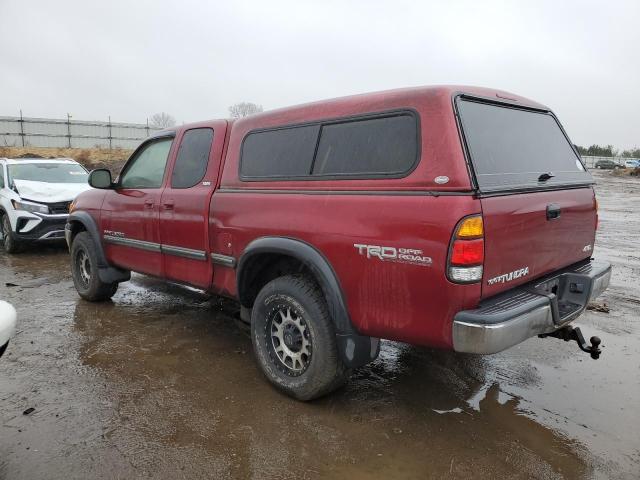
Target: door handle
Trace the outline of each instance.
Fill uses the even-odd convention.
[[[162,205],[165,210],[172,210],[174,207],[174,202],[172,201],[166,201],[168,202],[164,202],[163,205]]]
[[[546,210],[546,216],[547,220],[551,220],[559,218],[561,214],[561,209],[559,205],[555,204],[548,204]]]
[[[155,203],[151,200],[147,200],[144,202],[145,208],[153,208],[154,204]]]

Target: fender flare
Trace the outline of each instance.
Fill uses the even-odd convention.
[[[304,264],[312,273],[320,285],[326,299],[330,315],[335,327],[338,350],[343,360],[348,367],[353,368],[369,363],[377,358],[379,351],[379,339],[361,335],[353,325],[350,318],[342,289],[336,274],[327,259],[314,247],[303,241],[286,237],[261,237],[248,244],[240,258],[237,269],[237,290],[241,305],[247,307],[249,303],[243,293],[247,291],[246,286],[250,280],[247,274],[247,266],[255,255],[269,253],[285,255],[295,258]]]
[[[109,265],[105,257],[103,246],[100,240],[101,236],[100,236],[96,222],[92,216],[86,212],[82,211],[76,211],[69,214],[65,228],[73,233],[74,230],[73,223],[80,223],[86,231],[88,231],[95,245],[96,251],[98,258],[98,263],[99,267],[108,267]],[[71,248],[71,242],[70,240],[68,247]]]
[[[80,223],[90,235],[94,243],[96,253],[98,262],[98,273],[102,281],[106,283],[128,281],[130,278],[130,272],[118,268],[110,265],[106,259],[99,231],[95,219],[89,213],[82,211],[78,211],[70,213],[65,227],[66,232],[74,232],[73,223]],[[73,236],[69,235],[68,246],[70,251]]]

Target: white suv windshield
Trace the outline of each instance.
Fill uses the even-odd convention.
[[[87,183],[88,178],[88,174],[84,168],[77,164],[53,163],[24,163],[22,164],[13,164],[8,166],[8,175],[10,180],[22,180],[52,183]]]

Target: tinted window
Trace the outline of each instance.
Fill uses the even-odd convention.
[[[247,177],[292,177],[309,175],[311,167],[319,129],[319,125],[313,125],[258,132],[249,134],[245,139],[242,147],[241,166],[241,175]]]
[[[209,128],[189,129],[183,136],[177,156],[173,171],[171,184],[172,188],[188,188],[193,186],[200,182],[206,173],[211,146],[213,138],[213,130]]]
[[[4,188],[4,168],[1,164],[0,167],[0,188]]]
[[[241,158],[241,176],[246,177],[264,178],[301,177],[310,178],[326,176],[371,176],[404,174],[410,170],[417,160],[418,150],[418,131],[416,118],[409,114],[399,114],[383,117],[337,122],[333,121],[306,126],[294,127],[251,133],[245,138]]]
[[[585,170],[554,117],[547,113],[504,107],[483,103],[461,100],[458,104],[465,136],[479,186],[482,190],[497,190],[514,187],[550,186],[569,183],[582,183],[591,181],[591,176]],[[545,182],[538,182],[539,175],[550,172],[555,176]]]
[[[323,125],[313,170],[313,175],[326,175],[363,174],[367,175],[386,174],[390,175],[404,173],[412,167],[417,157],[417,131],[415,118],[409,114],[396,116],[356,121],[344,123]]]
[[[131,160],[127,164],[120,180],[120,186],[124,188],[157,188],[161,187],[168,156],[172,141],[172,138],[156,140],[147,145]]]

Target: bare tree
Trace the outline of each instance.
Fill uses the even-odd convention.
[[[162,113],[157,113],[153,115],[149,118],[149,122],[151,126],[162,128],[173,127],[176,123],[175,118],[164,112],[160,112]]]
[[[257,113],[263,112],[263,106],[249,102],[241,102],[233,105],[229,107],[229,113],[232,118],[239,118],[248,116]]]

